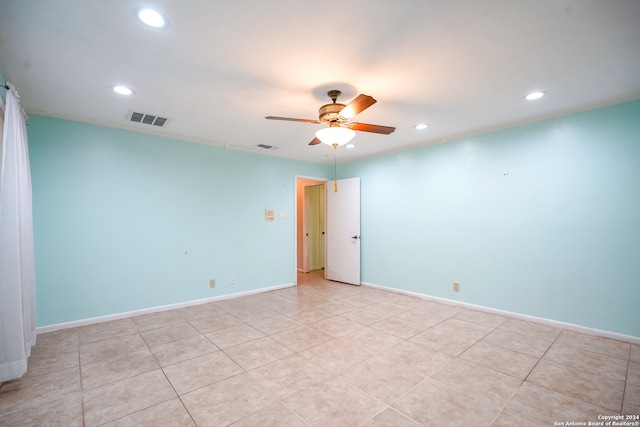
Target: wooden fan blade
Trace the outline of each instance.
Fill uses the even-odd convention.
[[[377,102],[373,97],[364,94],[360,94],[350,103],[346,106],[340,111],[339,116],[345,119],[350,119],[354,117],[358,114]]]
[[[290,118],[286,117],[270,116],[266,116],[265,119],[272,120],[293,121],[298,122],[311,123],[316,124],[320,124],[321,122],[317,120],[308,119]]]
[[[353,122],[348,124],[347,127],[353,130],[382,134],[389,134],[395,131],[395,127],[393,127],[378,125],[369,124]]]
[[[313,139],[309,144],[311,146],[316,145],[321,143],[321,139],[320,141],[317,137]]]

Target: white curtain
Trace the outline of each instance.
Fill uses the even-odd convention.
[[[27,360],[36,341],[35,325],[35,275],[33,242],[32,193],[26,129],[25,122],[26,116],[20,105],[19,95],[11,84],[6,94],[6,105],[4,117],[2,152],[0,168],[0,382],[22,377],[27,369]]]

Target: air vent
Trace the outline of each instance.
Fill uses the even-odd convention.
[[[256,147],[267,150],[276,150],[279,148],[271,145],[261,144],[257,144]]]
[[[129,121],[155,126],[162,127],[168,122],[168,118],[158,116],[154,115],[137,112],[129,112]]]

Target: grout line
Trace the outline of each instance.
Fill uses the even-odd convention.
[[[631,365],[631,353],[633,348],[630,344],[629,348],[627,364],[627,371],[625,377],[624,385],[621,403],[620,410],[619,414],[623,414],[624,404],[626,396],[627,387]]]

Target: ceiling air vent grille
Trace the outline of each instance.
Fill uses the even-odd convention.
[[[256,147],[267,150],[276,150],[279,148],[274,146],[265,144],[257,144]]]
[[[129,117],[130,121],[154,126],[163,127],[168,122],[168,118],[158,116],[154,115],[137,112],[130,112]]]

